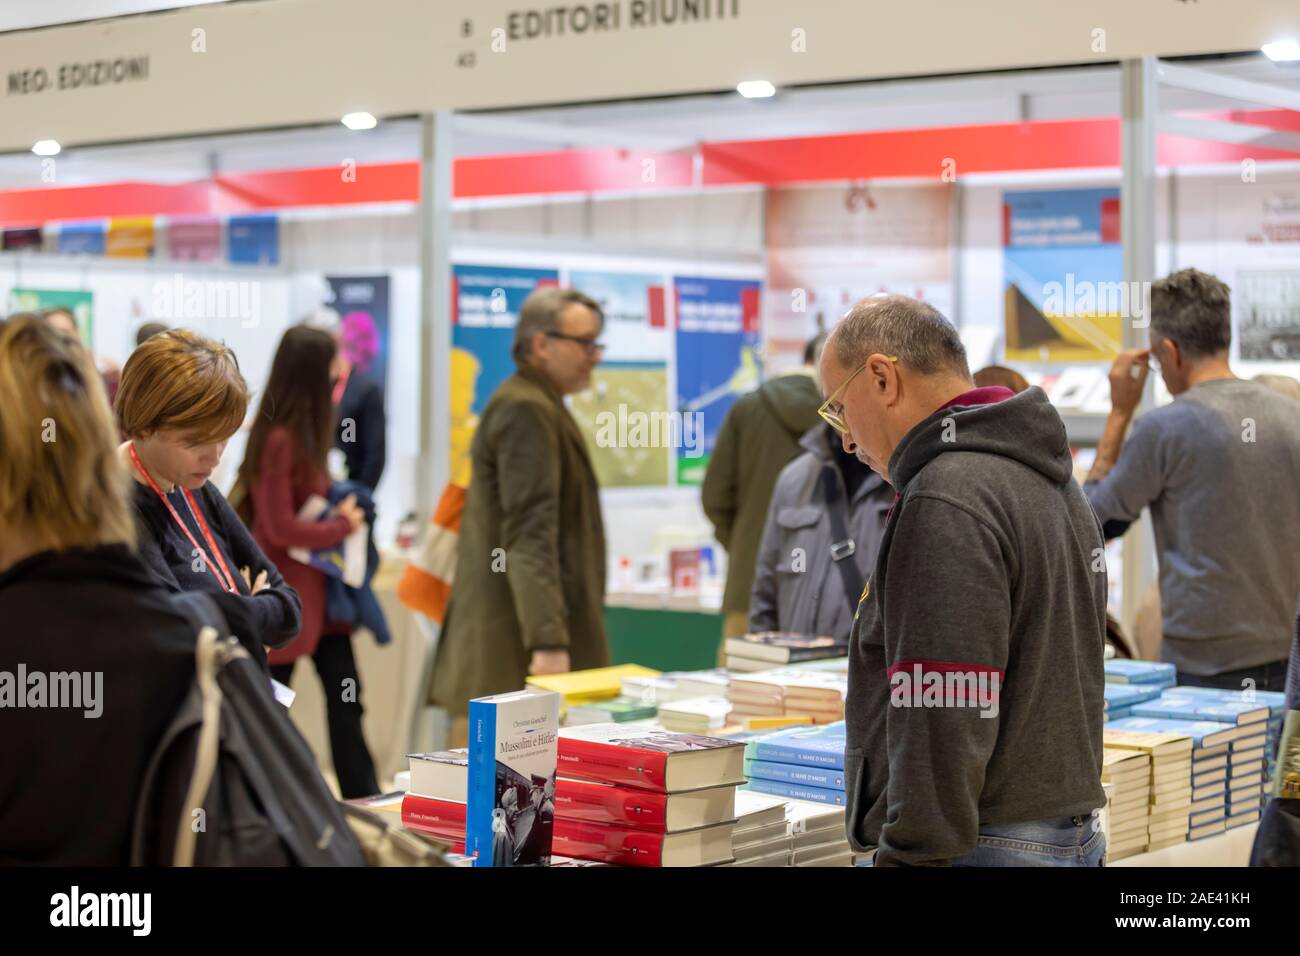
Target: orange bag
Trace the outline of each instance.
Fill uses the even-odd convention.
[[[397,598],[407,607],[430,618],[440,625],[444,622],[456,568],[460,527],[467,488],[449,482],[445,487],[426,533],[416,554],[404,570],[396,589]]]

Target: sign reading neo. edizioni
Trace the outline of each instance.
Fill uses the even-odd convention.
[[[11,70],[7,72],[6,95],[36,94],[54,90],[68,90],[113,85],[136,81],[146,81],[149,77],[149,56],[139,56],[66,63],[48,69],[42,66]]]

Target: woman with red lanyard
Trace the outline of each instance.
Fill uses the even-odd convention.
[[[205,590],[214,596],[234,634],[265,668],[267,647],[283,646],[299,633],[301,605],[297,594],[259,547],[220,491],[209,481],[231,436],[243,424],[249,393],[231,350],[194,332],[177,329],[154,336],[133,351],[124,368],[114,406],[120,427],[128,440],[119,449],[120,458],[134,479],[134,498],[140,541],[140,556],[156,580],[171,591]]]
[[[244,460],[240,468],[240,480],[247,493],[253,536],[301,595],[303,610],[301,633],[293,643],[270,654],[271,674],[287,686],[298,658],[310,656],[324,687],[334,769],[345,800],[378,792],[373,762],[362,732],[361,690],[351,643],[351,624],[332,624],[327,619],[327,574],[290,556],[289,549],[320,550],[338,545],[363,523],[364,515],[351,496],[334,505],[333,514],[314,521],[298,517],[309,496],[328,497],[330,487],[326,461],[334,430],[333,386],[338,374],[337,348],[331,335],[316,329],[297,325],[285,332],[274,358],[268,382],[254,420]]]

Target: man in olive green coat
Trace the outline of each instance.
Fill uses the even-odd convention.
[[[457,564],[449,606],[435,658],[431,699],[453,717],[450,746],[464,745],[469,699],[522,689],[527,676],[607,666],[609,654],[603,623],[606,553],[598,486],[584,437],[563,402],[563,396],[587,389],[603,347],[596,339],[603,329],[603,315],[597,302],[574,290],[548,287],[533,292],[522,305],[512,348],[518,371],[494,392],[482,415],[471,446],[472,474],[461,523]]]
[[[799,443],[804,433],[820,421],[817,411],[822,399],[813,375],[824,334],[807,343],[803,367],[769,380],[755,390],[738,398],[726,416],[714,448],[702,487],[702,506],[728,556],[728,570],[723,599],[724,638],[743,634],[746,630],[752,582],[770,500],[780,471],[803,451]],[[725,641],[719,652],[719,662],[725,660]]]

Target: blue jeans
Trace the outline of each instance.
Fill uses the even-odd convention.
[[[1094,810],[1092,814],[1007,825],[980,827],[976,850],[950,861],[951,865],[967,867],[1029,867],[1033,866],[1076,867],[1101,867],[1106,847],[1099,812]]]
[[[1091,814],[1026,823],[981,827],[977,839],[977,849],[949,862],[955,867],[1025,867],[1048,866],[1101,867],[1106,847],[1105,835],[1101,828],[1099,810]],[[873,867],[874,857],[856,865],[862,867]]]

